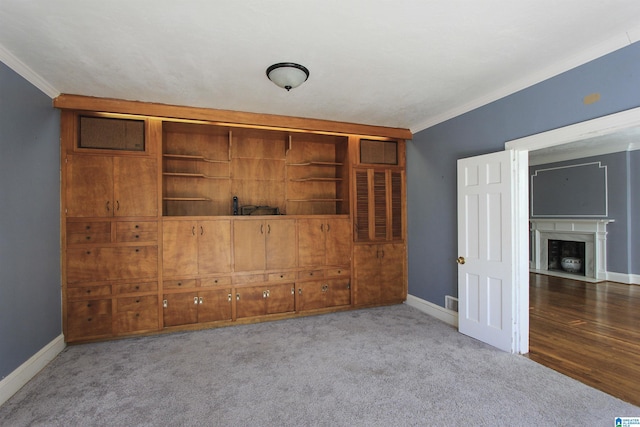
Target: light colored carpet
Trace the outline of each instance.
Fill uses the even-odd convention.
[[[612,426],[617,416],[640,416],[640,409],[550,370],[524,357],[505,353],[458,333],[454,328],[405,305],[393,306],[249,325],[73,346],[68,347],[48,366],[0,408],[0,426],[397,426],[555,426],[559,425]]]

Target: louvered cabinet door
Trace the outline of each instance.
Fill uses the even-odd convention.
[[[369,215],[370,209],[369,205],[370,197],[369,190],[370,186],[369,181],[369,174],[370,170],[355,170],[355,202],[354,211],[355,225],[354,236],[356,241],[366,241],[370,240],[369,231]]]
[[[405,189],[404,183],[405,179],[404,171],[393,169],[369,169],[355,169],[355,199],[354,214],[355,222],[354,227],[355,241],[371,241],[404,240],[404,227],[403,223],[404,211]]]

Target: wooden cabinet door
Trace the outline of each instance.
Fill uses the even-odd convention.
[[[324,281],[312,281],[310,282],[303,282],[297,283],[296,306],[297,311],[301,311],[317,309],[325,307],[325,294],[323,291]]]
[[[380,299],[380,290],[379,281],[380,263],[378,257],[378,245],[356,245],[354,248],[354,275],[356,286],[356,305],[365,305],[377,303]]]
[[[137,157],[123,157],[113,157],[114,167],[113,187],[114,201],[115,205],[113,211],[115,216],[157,216],[158,202],[157,180],[158,180],[156,161],[154,159]]]
[[[405,175],[404,171],[393,169],[379,169],[360,169],[354,171],[355,193],[354,213],[355,231],[355,241],[364,241],[404,240],[404,228],[403,224],[404,214],[405,186],[404,188]]]
[[[405,265],[405,244],[386,244],[384,245],[379,245],[380,272],[379,276],[380,292],[381,302],[392,302],[404,300],[406,298],[405,289],[404,267]]]
[[[113,161],[112,157],[82,155],[68,155],[66,165],[66,186],[65,190],[66,200],[66,216],[71,217],[109,217],[113,216],[114,203],[113,198]]]
[[[230,320],[232,317],[232,313],[231,309],[232,305],[231,296],[231,289],[226,288],[207,291],[202,291],[198,292],[198,322],[209,322],[225,320]]]
[[[265,265],[266,254],[265,239],[266,227],[263,220],[236,220],[233,225],[234,229],[233,246],[235,265],[235,271],[246,271],[265,270]]]
[[[231,225],[229,220],[209,220],[207,221],[199,221],[197,227],[196,232],[198,235],[198,274],[227,273],[231,271]]]
[[[328,289],[326,293],[326,297],[325,304],[326,307],[333,307],[337,306],[350,305],[351,301],[351,294],[350,279],[334,279],[326,282]]]
[[[265,220],[266,238],[266,266],[267,270],[292,268],[296,267],[296,232],[294,220]]]
[[[325,230],[324,232],[325,221],[321,219],[300,219],[298,222],[298,261],[300,267],[315,266],[324,265],[325,261]]]
[[[355,170],[354,173],[355,192],[354,213],[355,237],[355,241],[366,241],[370,240],[369,232],[370,226],[370,199],[369,190],[370,186],[369,181],[369,174],[370,170]]]
[[[198,319],[198,298],[195,292],[185,292],[183,293],[164,294],[163,299],[163,319],[165,327],[196,323]]]
[[[370,215],[370,225],[373,229],[373,233],[370,232],[370,237],[375,240],[387,240],[387,234],[388,220],[387,216],[388,198],[386,172],[384,171],[373,171],[372,178],[372,187],[370,190],[370,195],[373,199],[373,211],[369,213],[374,215],[372,219]]]
[[[236,289],[236,317],[241,318],[257,316],[265,314],[265,310],[266,288],[263,286],[258,286],[254,287],[245,287]]]
[[[194,221],[163,221],[163,275],[169,277],[184,275],[195,275],[198,271],[198,238],[197,223]]]
[[[326,265],[345,265],[349,264],[351,256],[351,227],[349,219],[328,219],[325,224],[325,241]]]
[[[267,297],[265,300],[266,305],[265,312],[267,314],[271,314],[291,312],[295,310],[295,298],[294,293],[295,291],[293,282],[275,285],[271,284],[267,287]]]

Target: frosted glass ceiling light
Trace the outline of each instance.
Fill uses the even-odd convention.
[[[267,77],[278,86],[287,90],[288,91],[293,88],[297,87],[309,78],[309,72],[307,68],[295,63],[285,62],[274,64],[267,68],[266,73]]]

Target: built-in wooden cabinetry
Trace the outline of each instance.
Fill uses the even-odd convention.
[[[402,302],[406,297],[406,236],[404,139],[411,137],[407,130],[333,122],[62,95],[55,100],[55,106],[62,109],[62,186],[63,306],[65,339],[72,342],[216,326]]]

